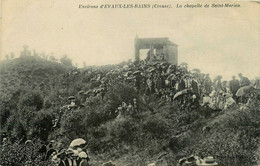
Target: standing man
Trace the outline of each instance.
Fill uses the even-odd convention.
[[[196,99],[198,102],[199,98],[199,88],[197,80],[196,81],[194,77],[191,82],[191,86],[192,90],[196,96]]]
[[[226,88],[228,88],[227,81],[223,81],[222,84],[222,88],[225,94],[226,92],[227,94],[228,89]]]
[[[260,79],[258,78],[256,78],[254,85],[254,86],[256,89],[260,89]]]
[[[189,89],[191,84],[189,75],[185,75],[185,81],[184,79],[185,83],[185,88],[188,89]]]
[[[136,90],[139,91],[141,86],[141,82],[142,78],[141,73],[138,73],[135,77],[134,82]]]
[[[209,95],[211,93],[212,89],[212,82],[209,76],[209,74],[206,74],[205,81],[204,82],[204,86],[206,95]]]
[[[239,86],[239,82],[236,78],[236,76],[232,76],[232,79],[229,84],[230,84],[230,90],[233,95],[234,96],[232,96],[235,101],[236,99],[236,93],[239,88],[240,84]]]
[[[217,76],[215,80],[215,89],[218,93],[218,91],[222,91],[223,90],[222,87],[223,89],[222,84],[222,80],[221,82],[222,76]]]
[[[181,78],[181,79],[178,84],[178,91],[181,91],[185,89],[185,83],[184,78]]]

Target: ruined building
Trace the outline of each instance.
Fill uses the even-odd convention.
[[[145,58],[146,63],[150,64],[166,62],[177,65],[178,63],[178,54],[177,45],[173,43],[168,39],[170,38],[140,38],[136,37],[135,40],[135,61],[140,61],[140,50],[143,49],[150,49],[148,50],[146,60]]]

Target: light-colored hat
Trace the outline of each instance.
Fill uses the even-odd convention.
[[[79,153],[78,156],[79,157],[84,159],[88,158],[88,154],[87,156],[86,152],[83,151]]]
[[[85,141],[85,140],[81,138],[76,138],[78,139],[75,139],[70,143],[69,148],[73,149],[87,145],[87,141]]]

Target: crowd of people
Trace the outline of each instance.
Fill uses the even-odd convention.
[[[123,82],[121,83],[132,85],[138,94],[145,96],[153,95],[161,99],[164,99],[170,102],[178,101],[183,106],[190,107],[195,106],[203,106],[208,107],[214,110],[225,109],[239,102],[245,102],[248,100],[244,100],[243,96],[237,94],[237,93],[241,87],[252,87],[255,89],[260,89],[260,83],[258,78],[254,83],[240,73],[238,75],[239,79],[234,75],[230,81],[222,81],[222,76],[218,76],[213,80],[211,80],[210,75],[201,73],[199,69],[188,70],[188,64],[184,63],[178,66],[166,63],[160,63],[149,65],[142,63],[130,63],[119,66],[113,67],[109,69],[86,69],[82,71],[78,70],[71,71],[71,72],[63,76],[68,77],[75,75],[79,75],[84,77],[83,80],[90,82],[96,85],[96,87],[87,91],[81,90],[74,96],[67,97],[69,103],[63,107],[66,110],[76,109],[85,106],[86,101],[91,98],[100,96],[103,101],[110,86],[117,82]],[[134,99],[131,103],[122,102],[115,111],[119,120],[121,116],[133,115],[139,111],[137,101],[138,100]],[[56,128],[59,120],[55,119],[53,122]]]
[[[92,68],[81,71],[77,69],[63,75],[62,77],[70,77],[76,75],[80,75],[85,82],[90,82],[96,85],[96,87],[86,91],[82,90],[73,96],[66,97],[69,103],[61,108],[61,110],[70,111],[68,110],[84,107],[87,100],[94,97],[100,96],[100,100],[104,100],[108,91],[110,86],[117,82],[132,85],[137,93],[143,96],[152,96],[172,102],[176,101],[183,106],[191,107],[202,106],[208,107],[214,110],[219,109],[226,109],[235,104],[240,102],[243,103],[250,101],[244,94],[238,94],[239,90],[244,87],[252,87],[250,88],[260,90],[260,83],[259,78],[252,82],[240,73],[238,75],[239,79],[234,75],[230,81],[222,81],[222,76],[218,76],[213,80],[211,80],[210,75],[201,73],[199,69],[188,70],[188,64],[184,63],[180,64],[179,66],[166,63],[160,63],[149,65],[142,63],[131,63],[116,66],[106,69],[101,68],[97,69]],[[68,149],[61,149],[58,151],[53,148],[53,142],[49,142],[48,146],[43,145],[39,151],[40,153],[44,153],[44,157],[43,160],[48,160],[50,158],[60,166],[67,165],[75,163],[75,165],[88,165],[89,158],[85,149],[87,142],[82,139],[77,139],[72,141]],[[134,99],[128,103],[122,102],[115,111],[118,115],[117,117],[128,115],[133,115],[139,111],[137,99]],[[53,120],[53,129],[57,128],[61,116]],[[32,143],[28,141],[24,143],[28,146]],[[65,113],[62,111],[61,115]]]
[[[129,63],[124,65],[113,67],[107,70],[97,69],[90,69],[82,71],[74,71],[69,74],[77,74],[81,73],[86,81],[90,81],[100,86],[99,87],[86,91],[88,92],[82,91],[78,93],[85,97],[80,97],[82,106],[86,100],[91,97],[100,96],[103,101],[106,93],[110,86],[117,82],[122,82],[133,85],[136,91],[140,94],[145,96],[154,95],[160,98],[164,98],[168,101],[177,101],[186,106],[196,106],[200,105],[205,106],[207,105],[213,109],[225,109],[234,104],[240,102],[247,103],[247,98],[236,94],[241,87],[250,86],[256,89],[260,89],[259,79],[256,79],[255,82],[251,82],[248,78],[239,73],[238,75],[239,79],[234,75],[230,81],[222,81],[222,76],[218,76],[212,81],[209,74],[201,73],[199,69],[188,70],[188,63],[183,63],[178,66],[167,63],[158,63],[151,65],[149,65],[142,63]],[[127,103],[130,104],[129,109],[135,103]],[[70,107],[74,107],[73,101]]]
[[[194,106],[203,106],[208,107],[214,110],[221,109],[225,109],[239,102],[246,102],[242,100],[242,96],[237,95],[237,91],[242,87],[251,86],[255,89],[260,89],[260,84],[258,79],[254,83],[240,73],[238,74],[239,80],[234,75],[230,81],[222,81],[222,77],[218,76],[213,80],[211,80],[210,75],[201,73],[199,69],[188,70],[188,66],[185,62],[178,66],[166,63],[159,63],[153,65],[149,65],[142,63],[131,63],[120,66],[112,67],[110,69],[88,69],[81,71],[77,69],[63,76],[68,77],[75,75],[79,75],[84,77],[83,80],[90,82],[96,85],[93,89],[89,89],[86,91],[82,90],[73,96],[66,97],[69,103],[62,108],[68,111],[69,110],[84,107],[87,100],[91,98],[98,97],[103,101],[110,86],[117,82],[123,82],[121,83],[132,85],[137,93],[144,96],[148,96],[152,95],[170,102],[178,102],[183,106],[191,107]],[[139,112],[137,100],[133,98],[133,101],[128,103],[122,102],[115,111],[119,120],[121,116],[133,115],[138,112]],[[79,158],[71,149],[57,153],[52,153],[60,156],[59,160],[61,164],[65,162],[70,162],[66,159],[75,160]],[[55,119],[53,123],[56,128],[59,120]],[[63,155],[58,155],[60,153]]]

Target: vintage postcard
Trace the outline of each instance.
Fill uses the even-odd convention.
[[[210,166],[223,165],[227,166],[260,165],[260,5],[259,1],[217,1],[135,0],[1,0],[0,55],[0,166],[15,165],[100,166],[146,166],[187,165]]]

